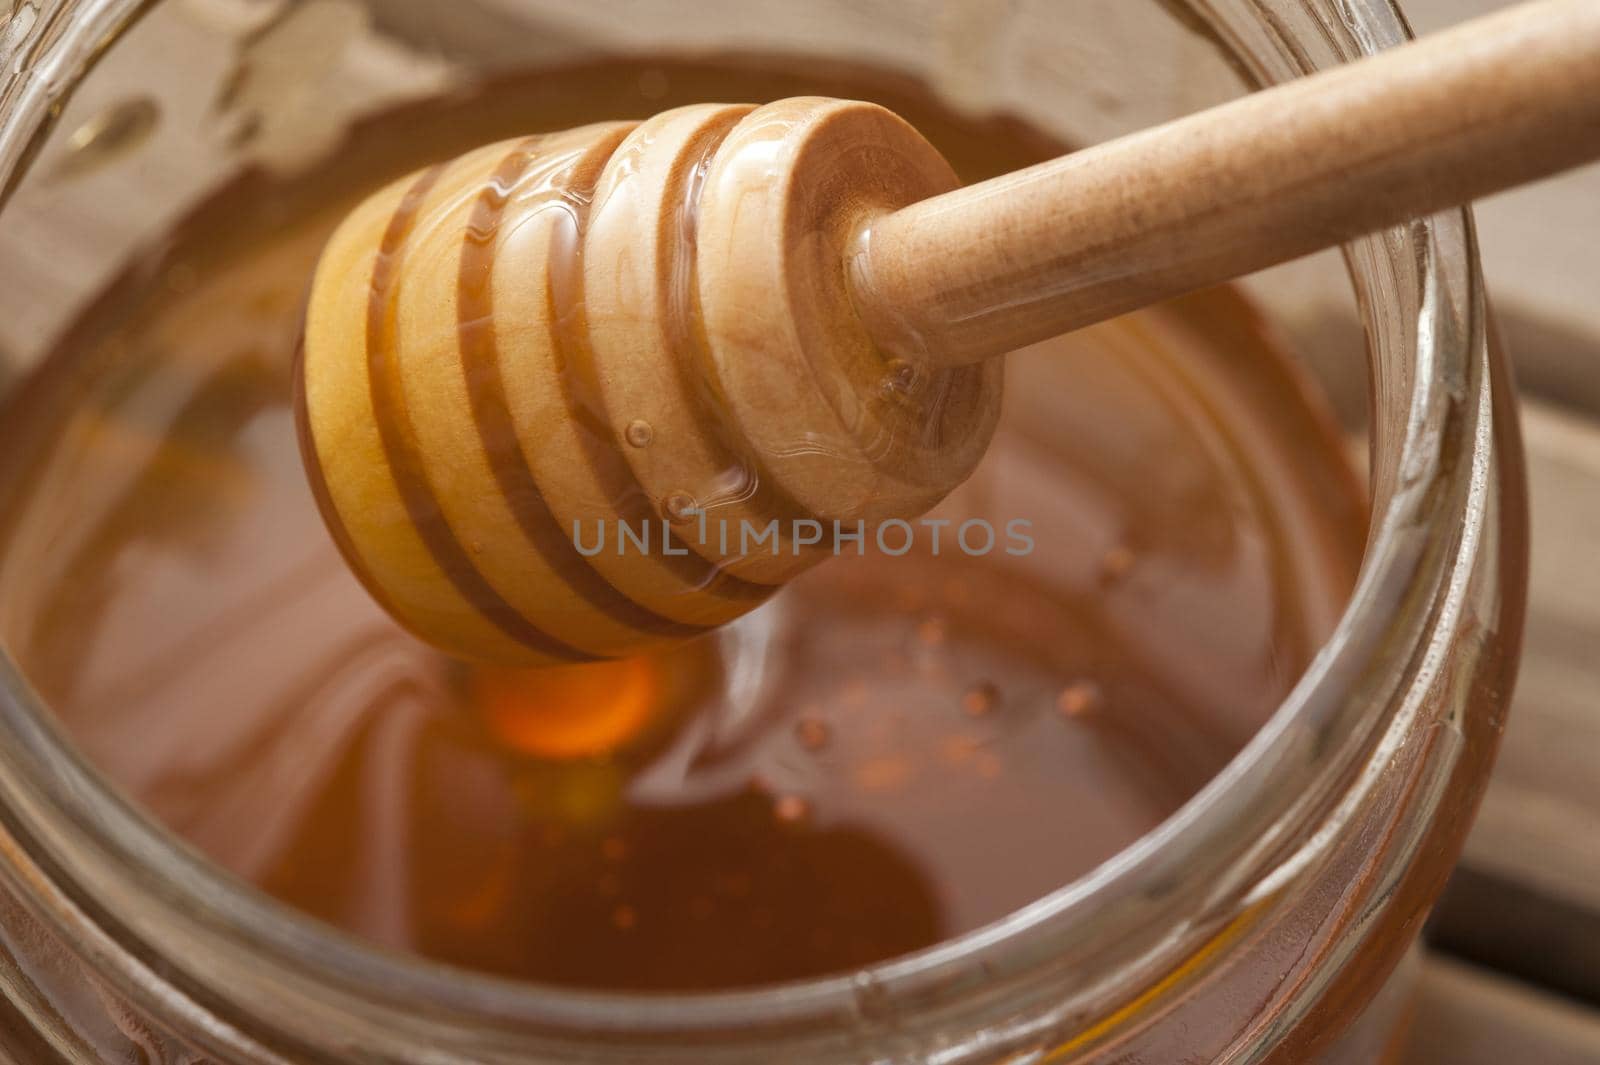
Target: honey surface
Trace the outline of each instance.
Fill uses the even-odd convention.
[[[526,980],[606,988],[679,989],[745,986],[841,971],[921,948],[993,921],[1082,875],[1170,815],[1238,751],[1294,683],[1343,606],[1362,545],[1362,508],[1336,438],[1247,305],[1230,290],[1211,291],[1013,356],[1001,432],[979,472],[939,508],[900,558],[853,546],[729,629],[652,657],[538,673],[455,664],[397,629],[346,570],[319,519],[297,455],[290,382],[306,280],[324,239],[354,196],[411,168],[493,138],[651,112],[694,99],[759,100],[810,92],[878,99],[917,124],[971,180],[1055,154],[1049,139],[1011,122],[964,122],[896,80],[816,66],[806,75],[731,66],[638,63],[548,72],[368,123],[330,168],[297,182],[247,178],[198,210],[159,257],[138,264],[85,315],[7,412],[0,489],[0,636],[93,762],[155,816],[231,872],[311,915],[389,947]],[[964,550],[954,530],[979,518],[999,533],[990,551]]]

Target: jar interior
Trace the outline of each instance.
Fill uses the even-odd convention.
[[[1234,756],[1286,694],[1342,610],[1360,557],[1362,508],[1336,438],[1240,297],[1220,290],[1014,355],[1002,429],[981,469],[924,523],[877,535],[715,638],[611,666],[525,671],[452,662],[398,630],[345,571],[315,512],[298,462],[290,396],[305,278],[352,188],[380,188],[442,150],[730,94],[756,100],[817,93],[886,99],[930,136],[970,181],[1066,151],[1017,119],[976,125],[935,109],[886,73],[654,59],[551,68],[427,110],[408,106],[371,121],[347,151],[365,164],[295,182],[252,181],[220,192],[168,233],[162,258],[141,259],[78,320],[33,382],[38,438],[14,451],[15,514],[1,571],[12,591],[0,622],[21,666],[94,765],[222,867],[308,914],[390,948],[534,982],[623,990],[725,989],[854,971],[987,926],[1095,868],[1173,813]],[[1153,501],[1128,489],[1158,483]]]

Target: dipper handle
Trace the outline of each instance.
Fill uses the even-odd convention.
[[[887,350],[947,365],[973,362],[1495,192],[1600,157],[1600,0],[1536,0],[1392,50],[1042,164],[943,194],[879,217],[859,236],[848,268],[853,300],[874,338]]]

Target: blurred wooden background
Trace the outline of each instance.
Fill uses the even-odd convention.
[[[1408,1060],[1427,1065],[1571,1065],[1600,1062],[1600,167],[1593,167],[1481,203],[1477,217],[1488,283],[1523,388],[1533,513],[1533,572],[1525,657],[1500,761],[1462,864],[1428,930],[1432,950]],[[1508,0],[1400,0],[1420,34],[1504,5]]]

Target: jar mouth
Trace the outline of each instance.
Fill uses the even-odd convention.
[[[1077,1016],[1092,1020],[1100,1006],[1149,985],[1180,962],[1226,942],[1261,904],[1316,860],[1319,832],[1363,788],[1363,768],[1411,716],[1451,629],[1452,589],[1471,559],[1485,518],[1491,448],[1484,309],[1469,211],[1440,214],[1354,243],[1346,252],[1374,351],[1373,519],[1358,582],[1333,633],[1273,716],[1219,774],[1167,820],[1088,874],[984,928],[857,973],[742,991],[657,994],[577,991],[519,983],[388,953],[325,928],[234,882],[127,804],[77,754],[7,652],[0,648],[0,823],[18,854],[0,876],[22,879],[37,912],[95,952],[97,966],[128,978],[119,985],[162,984],[157,956],[191,948],[239,978],[231,993],[241,1002],[268,985],[292,980],[301,996],[403,1018],[427,1002],[425,1023],[553,1038],[567,1031],[637,1040],[680,1040],[715,1031],[816,1038],[816,1027],[893,1023],[900,1032],[931,1031],[1002,1000],[1017,1014],[1047,1002],[1052,1024]],[[82,41],[57,40],[52,78],[81,70],[120,27],[150,5],[138,0],[109,0]],[[1408,37],[1404,20],[1389,0],[1364,0],[1355,51],[1376,51]],[[0,103],[11,110],[0,141],[44,124],[52,83],[43,75]],[[1404,322],[1377,322],[1385,284],[1415,286],[1416,314]],[[1293,44],[1281,34],[1277,43],[1295,60]]]

